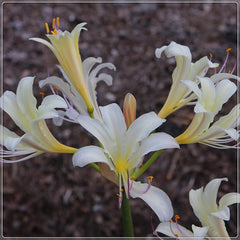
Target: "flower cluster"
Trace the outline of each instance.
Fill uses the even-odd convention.
[[[72,160],[74,166],[83,167],[90,164],[105,177],[118,186],[119,207],[121,207],[124,198],[140,198],[150,206],[157,215],[161,222],[154,233],[160,232],[177,238],[190,237],[196,239],[201,239],[205,237],[229,237],[223,221],[230,220],[229,205],[240,202],[238,193],[230,193],[221,198],[217,206],[216,201],[217,191],[221,182],[228,180],[225,178],[212,180],[205,189],[191,190],[189,196],[191,205],[195,214],[200,220],[202,227],[192,226],[193,233],[177,223],[179,216],[175,216],[175,223],[171,220],[174,211],[170,200],[167,194],[159,188],[152,186],[153,176],[149,176],[146,184],[136,180],[152,164],[163,149],[179,148],[181,144],[200,143],[219,148],[239,148],[238,144],[233,142],[239,140],[239,103],[227,115],[215,120],[222,107],[237,91],[237,85],[229,79],[240,80],[233,73],[236,67],[226,74],[225,64],[228,59],[230,49],[227,50],[227,58],[222,68],[217,72],[218,63],[214,63],[206,56],[193,63],[191,53],[188,47],[173,42],[156,50],[156,57],[160,58],[163,52],[168,57],[176,57],[176,67],[173,72],[172,79],[172,85],[166,101],[159,113],[151,112],[136,117],[137,101],[131,93],[127,94],[124,101],[123,111],[115,102],[106,106],[98,106],[96,87],[97,83],[102,80],[108,85],[112,85],[112,77],[108,74],[99,72],[105,68],[116,70],[114,65],[110,63],[102,63],[102,58],[89,57],[82,61],[78,45],[81,30],[86,30],[85,23],[78,24],[71,32],[60,30],[59,18],[54,18],[51,32],[46,22],[47,37],[51,42],[38,38],[31,38],[31,40],[44,44],[54,53],[60,65],[58,67],[63,75],[63,79],[56,76],[51,76],[39,82],[40,88],[47,86],[52,90],[52,94],[43,98],[42,103],[37,105],[37,101],[33,94],[33,87],[34,77],[26,77],[20,80],[16,93],[7,90],[0,99],[0,106],[24,133],[20,136],[1,125],[1,162],[8,163],[23,161],[44,153],[66,153],[73,154]],[[61,125],[64,120],[79,124],[99,141],[99,146],[86,146],[79,149],[62,144],[51,133],[46,123],[45,119],[52,119],[57,126]],[[158,127],[165,123],[167,116],[185,105],[194,105],[194,117],[185,131],[175,138],[166,133],[157,131]],[[144,160],[144,156],[151,152],[156,152],[148,161]],[[212,67],[214,74],[210,77],[208,73]]]

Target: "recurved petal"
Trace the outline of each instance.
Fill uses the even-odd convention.
[[[234,83],[229,80],[221,80],[216,86],[216,97],[215,101],[216,105],[216,113],[221,109],[223,104],[227,102],[232,95],[236,92],[237,88],[237,87]]]
[[[58,116],[58,112],[54,109],[57,108],[66,108],[68,107],[64,99],[61,97],[57,95],[51,95],[44,98],[41,105],[39,106],[38,111],[38,120],[41,119],[46,119],[56,117]]]
[[[103,123],[96,119],[93,119],[88,116],[79,115],[77,119],[77,120],[80,124],[83,127],[89,132],[93,135],[99,140],[102,145],[103,143],[104,148],[110,151],[115,143],[115,140],[109,134],[108,130]]]
[[[234,79],[240,81],[240,78],[239,77],[229,73],[217,73],[210,77],[213,82],[215,83],[225,79]]]
[[[177,142],[173,137],[168,134],[164,133],[154,133],[142,141],[141,142],[139,147],[136,153],[135,152],[135,156],[131,156],[130,159],[133,159],[133,167],[136,167],[139,163],[141,161],[141,157],[153,151],[157,151],[161,149],[175,148],[179,148],[179,144]],[[135,164],[134,162],[135,160]]]
[[[168,46],[164,46],[161,48],[156,49],[155,53],[156,57],[160,58],[162,52],[164,51],[165,55],[169,58],[175,56],[183,56],[189,59],[190,62],[192,57],[192,56],[189,48],[186,46],[175,43],[177,42],[172,41]]]
[[[72,161],[73,161],[73,165],[76,166],[83,167],[91,163],[101,162],[106,164],[112,168],[112,167],[109,163],[109,162],[105,154],[103,149],[99,147],[93,146],[89,146],[81,148],[75,153],[74,153]]]
[[[191,80],[182,80],[181,82],[185,84],[189,89],[189,90],[194,92],[197,96],[198,97],[200,98],[201,96],[201,92],[197,84]]]
[[[123,136],[126,131],[126,125],[124,117],[122,112],[120,108],[117,104],[113,103],[103,107],[100,107],[100,109],[102,116],[103,121],[106,126],[109,130],[110,133],[114,140],[115,138],[120,146],[122,143]]]
[[[18,85],[16,93],[16,98],[18,105],[18,106],[23,114],[26,114],[26,116],[30,115],[32,119],[33,118],[36,118],[37,114],[37,108],[36,110],[37,101],[35,97],[33,95],[33,85],[34,77],[26,77],[21,79]]]
[[[225,195],[219,200],[219,206],[220,208],[224,206],[229,206],[233,204],[240,203],[240,193],[229,193]]]
[[[192,229],[194,234],[194,240],[203,240],[206,235],[208,231],[209,227],[198,227],[194,225],[192,225]]]
[[[219,119],[219,120],[214,123],[213,126],[218,126],[224,129],[226,129],[230,127],[233,128],[237,127],[239,124],[239,123],[238,119],[240,114],[239,107],[240,109],[240,104],[238,104],[226,115],[220,118]]]
[[[186,235],[188,237],[193,237],[193,233],[189,230],[182,226],[178,224],[178,229],[176,224],[170,224],[170,222],[163,222],[159,224],[155,231],[159,232],[171,237],[177,237],[173,234],[176,234],[180,237],[177,239],[186,239]],[[179,230],[180,228],[180,232]]]
[[[157,116],[154,112],[150,112],[150,113],[143,114],[143,115],[139,117],[132,123],[127,131],[127,135],[128,143],[129,144],[132,142],[138,142],[142,140],[148,136],[151,132],[157,128],[163,123],[167,120],[163,119],[162,119]]]
[[[147,192],[144,191],[148,188],[148,184],[133,181],[133,184],[131,189],[130,192],[131,197],[136,198],[140,198],[146,202],[152,209],[156,214],[158,217],[160,221],[167,221],[171,219],[173,215],[173,210],[171,202],[169,198],[165,192],[158,188],[153,186],[151,186]]]
[[[206,202],[211,210],[213,211],[211,212],[217,211],[217,206],[216,202],[218,190],[220,185],[222,181],[228,181],[228,179],[226,178],[217,178],[212,180],[206,185],[206,186],[204,190],[203,196],[206,201]]]
[[[221,208],[221,209],[215,212],[214,212],[210,214],[221,219],[227,221],[230,219],[230,211],[228,207],[224,206]]]

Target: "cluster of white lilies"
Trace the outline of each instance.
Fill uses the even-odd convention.
[[[42,43],[51,49],[60,64],[59,68],[63,75],[63,79],[55,76],[51,76],[39,82],[40,89],[48,85],[52,91],[52,95],[44,96],[42,103],[37,105],[37,101],[33,94],[33,87],[34,77],[26,77],[20,80],[16,92],[6,91],[0,99],[1,108],[9,115],[24,134],[20,136],[1,125],[1,161],[5,163],[12,163],[26,160],[44,153],[68,153],[73,154],[73,165],[81,167],[90,164],[105,177],[114,183],[119,187],[119,207],[121,207],[124,197],[141,198],[150,206],[157,215],[160,221],[159,225],[153,232],[160,238],[158,232],[177,239],[198,239],[224,237],[230,239],[224,222],[230,219],[229,205],[240,202],[240,193],[228,193],[220,199],[219,204],[216,203],[218,189],[222,181],[227,181],[227,178],[214,179],[207,184],[205,189],[191,190],[189,194],[189,200],[195,214],[201,222],[202,227],[192,226],[192,231],[178,224],[179,215],[172,220],[174,213],[170,199],[165,192],[151,185],[153,176],[149,176],[146,183],[142,183],[136,180],[153,162],[163,149],[174,148],[179,148],[179,144],[201,143],[214,147],[223,149],[230,148],[239,148],[237,141],[239,137],[239,112],[240,104],[236,105],[228,114],[214,121],[222,107],[237,91],[237,85],[228,79],[240,79],[233,74],[237,64],[227,74],[225,65],[229,54],[228,48],[226,60],[221,68],[206,56],[192,64],[191,54],[188,47],[173,42],[156,50],[156,57],[160,58],[163,52],[167,57],[175,57],[176,65],[172,77],[172,84],[168,98],[159,113],[150,112],[136,118],[136,101],[133,95],[127,94],[124,101],[123,112],[116,102],[99,108],[96,98],[96,85],[101,79],[109,85],[113,84],[111,76],[105,73],[99,73],[103,68],[116,69],[112,63],[103,63],[101,58],[90,57],[82,61],[79,51],[78,42],[81,30],[85,30],[85,23],[77,25],[71,33],[59,30],[59,18],[55,18],[52,24],[52,31],[46,23],[48,41],[38,38],[30,39]],[[88,146],[78,149],[60,143],[51,133],[44,119],[52,119],[57,126],[61,125],[64,120],[79,124],[99,140],[99,146]],[[185,105],[195,105],[194,110],[195,114],[190,124],[182,134],[174,138],[168,134],[155,131],[159,126],[164,123],[167,116]],[[144,155],[155,151],[155,155],[147,161],[143,161]],[[209,71],[213,74],[208,77]]]

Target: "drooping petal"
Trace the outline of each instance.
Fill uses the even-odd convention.
[[[81,148],[75,153],[74,153],[72,161],[73,161],[73,165],[76,166],[83,167],[91,163],[101,162],[106,164],[111,167],[112,167],[109,163],[109,161],[105,154],[103,149],[99,147],[93,146],[89,146]]]
[[[138,142],[147,137],[149,134],[167,120],[163,119],[162,119],[157,116],[154,112],[150,112],[150,113],[143,114],[143,115],[139,117],[132,123],[127,131],[127,137],[129,140],[128,145],[134,139],[135,142]]]
[[[212,211],[216,211],[217,209],[216,201],[217,197],[217,192],[218,194],[219,187],[222,181],[228,181],[228,179],[226,178],[217,178],[212,180],[211,180],[206,186],[204,190],[203,196],[206,201],[208,204],[210,209],[212,209]]]
[[[186,237],[193,237],[193,233],[189,230],[182,226],[178,224],[178,229],[177,226],[174,222],[173,224],[169,222],[163,222],[159,224],[155,231],[158,232],[162,233],[170,237],[172,237],[176,238],[175,234],[179,235],[178,236],[178,239],[186,239]],[[179,230],[180,228],[180,232]]]
[[[179,144],[177,142],[173,137],[168,134],[161,132],[163,133],[154,133],[152,134],[147,138],[142,141],[141,142],[137,152],[130,156],[131,161],[128,163],[132,165],[132,167],[136,167],[142,159],[141,160],[142,157],[150,152],[157,151],[163,149],[179,148]]]
[[[173,210],[171,202],[169,198],[165,192],[158,188],[153,186],[151,186],[147,192],[144,191],[148,188],[148,184],[133,181],[133,184],[131,190],[130,188],[130,193],[131,197],[136,198],[140,198],[146,202],[152,209],[156,214],[160,220],[161,221],[167,221],[171,219],[173,215]]]
[[[194,240],[203,240],[204,238],[207,234],[209,227],[200,227],[193,225],[192,224],[192,228],[194,235]]]
[[[225,195],[219,200],[219,206],[220,208],[224,206],[229,206],[233,204],[240,203],[240,193],[229,193]]]
[[[215,212],[212,212],[211,215],[226,221],[230,220],[230,211],[228,207],[225,206],[223,207],[219,210]]]

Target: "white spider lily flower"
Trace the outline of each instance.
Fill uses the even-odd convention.
[[[64,78],[66,81],[56,76],[52,76],[40,81],[38,85],[42,88],[46,85],[54,86],[56,90],[57,89],[63,93],[70,103],[66,112],[65,115],[72,120],[75,121],[79,114],[87,115],[89,114],[86,103],[71,81],[60,66],[58,66],[62,73]],[[97,97],[96,88],[98,81],[104,81],[108,86],[112,85],[112,78],[109,74],[103,73],[98,74],[103,68],[107,68],[115,70],[114,64],[108,63],[101,63],[103,59],[99,58],[89,57],[83,61],[82,66],[84,78],[88,85],[88,89],[92,104],[94,108],[93,114],[94,118],[101,120],[101,116],[97,102]],[[99,64],[94,68],[93,68],[95,64]]]
[[[89,146],[81,148],[73,155],[73,165],[83,167],[92,162],[103,163],[109,167],[112,173],[116,173],[113,176],[109,174],[109,179],[119,185],[119,198],[121,199],[122,186],[124,186],[127,196],[138,197],[142,198],[145,201],[164,219],[168,219],[172,213],[170,201],[165,193],[158,189],[150,186],[152,177],[149,177],[148,184],[142,184],[134,181],[134,174],[140,167],[143,160],[143,156],[150,152],[160,150],[158,149],[178,148],[179,146],[173,137],[165,133],[150,133],[161,125],[165,120],[161,119],[153,112],[148,113],[141,116],[131,123],[131,125],[127,128],[123,114],[120,108],[117,104],[111,104],[104,107],[100,107],[101,115],[102,113],[103,123],[96,119],[93,119],[88,116],[79,116],[78,119],[79,123],[99,140],[103,148],[95,146]],[[166,210],[162,209],[157,209],[157,201],[166,203]]]
[[[37,109],[37,101],[33,94],[32,86],[33,86],[34,77],[26,77],[21,79],[17,88],[16,94],[10,91],[5,91],[3,95],[0,99],[1,108],[10,116],[15,123],[25,134],[20,137],[15,133],[0,125],[1,137],[0,143],[1,145],[1,151],[3,159],[0,159],[4,162],[14,162],[23,161],[46,152],[57,153],[72,153],[76,152],[76,149],[62,144],[56,140],[49,130],[44,119],[50,119],[59,115],[55,108],[66,108],[67,106],[66,102],[60,96],[54,95],[48,96],[44,98],[40,106]],[[7,149],[5,151],[3,147]],[[13,159],[17,158],[17,160]]]
[[[203,240],[205,237],[208,231],[209,227],[198,227],[194,225],[192,225],[192,231],[189,230],[177,223],[170,220],[171,221],[165,222],[161,222],[156,229],[155,232],[159,232],[167,236],[176,238],[182,240],[186,239],[191,240]]]
[[[216,203],[217,195],[219,187],[222,181],[228,181],[228,178],[218,178],[211,180],[206,186],[204,190],[203,187],[196,190],[190,190],[189,195],[189,200],[195,214],[201,222],[202,227],[198,227],[192,224],[192,231],[191,231],[178,224],[179,215],[175,215],[175,222],[171,220],[160,223],[154,232],[157,236],[157,231],[171,237],[178,239],[182,239],[201,240],[207,238],[215,240],[222,238],[231,240],[226,229],[224,221],[230,220],[230,211],[228,206],[233,204],[240,203],[240,193],[229,193],[220,198],[219,204]]]
[[[190,51],[188,47],[178,44],[172,41],[168,46],[164,46],[160,48],[156,49],[155,54],[157,58],[161,58],[163,51],[168,58],[175,57],[176,61],[176,67],[173,72],[172,77],[172,83],[170,91],[166,101],[164,105],[158,114],[158,116],[162,118],[166,118],[170,114],[180,108],[194,100],[197,98],[195,92],[191,92],[187,86],[182,83],[182,80],[188,80],[198,84],[199,82],[199,77],[204,77],[206,73],[209,68],[215,68],[220,64],[212,63],[206,56],[194,63],[192,63],[192,56]],[[226,79],[239,79],[238,77],[230,73],[225,73],[219,72],[210,77],[214,83]]]
[[[201,223],[203,227],[207,226],[209,229],[207,235],[209,237],[214,237],[210,239],[214,239],[220,237],[225,237],[225,239],[230,239],[230,238],[226,229],[224,221],[228,221],[230,218],[230,211],[228,207],[229,206],[236,203],[240,203],[240,193],[229,193],[220,198],[218,205],[216,202],[218,189],[222,181],[228,181],[228,178],[219,178],[211,180],[206,186],[204,190],[203,187],[196,190],[191,190],[189,193],[189,199],[195,215],[197,216]]]
[[[231,96],[236,92],[237,88],[235,84],[230,81],[226,79],[214,84],[211,79],[206,77],[204,78],[198,78],[201,84],[201,88],[195,83],[188,80],[182,81],[189,89],[195,93],[198,98],[197,102],[194,109],[195,113],[194,117],[192,121],[186,130],[180,135],[176,139],[179,144],[201,143],[218,148],[232,148],[237,146],[229,146],[225,144],[234,141],[236,141],[239,137],[239,133],[236,129],[239,125],[239,105],[235,106],[230,113],[225,116],[221,117],[219,120],[212,124],[214,120],[215,115],[220,111],[224,103],[226,103]]]
[[[45,35],[50,39],[51,43],[43,39],[39,38],[30,38],[30,39],[41,43],[45,45],[50,48],[56,57],[67,77],[66,79],[71,82],[74,87],[71,91],[77,92],[82,96],[80,102],[84,101],[86,105],[87,110],[90,115],[94,112],[95,98],[95,88],[96,82],[103,79],[95,78],[96,74],[102,67],[97,67],[91,74],[90,71],[95,63],[101,62],[101,59],[90,58],[86,59],[84,65],[82,62],[79,50],[78,42],[81,30],[86,30],[85,26],[87,24],[85,23],[78,24],[71,33],[67,31],[61,31],[59,28],[59,18],[55,19],[54,17],[52,26],[53,30],[50,35],[49,27],[46,23],[47,33],[49,34]],[[103,65],[112,69],[115,69],[112,64],[107,64]],[[102,78],[105,75],[101,75]],[[76,95],[76,93],[73,94]]]

